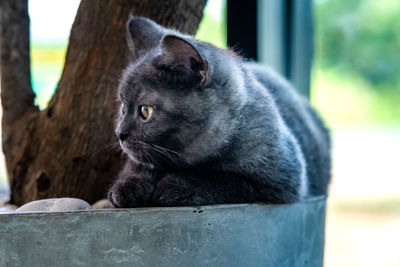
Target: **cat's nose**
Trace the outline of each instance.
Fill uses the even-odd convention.
[[[125,132],[119,132],[118,135],[118,137],[121,141],[122,142],[127,139],[127,136],[128,138],[129,134]]]

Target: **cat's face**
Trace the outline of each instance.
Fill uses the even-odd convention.
[[[223,146],[226,141],[226,131],[229,131],[229,112],[220,98],[213,90],[209,75],[208,63],[194,46],[189,41],[177,36],[164,34],[164,29],[153,22],[142,18],[132,18],[128,26],[128,42],[134,56],[134,60],[125,71],[119,87],[119,99],[121,104],[116,132],[123,150],[132,160],[141,162],[150,163],[156,167],[171,163],[181,164],[193,164],[213,155],[218,147]]]

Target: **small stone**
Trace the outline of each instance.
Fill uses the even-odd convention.
[[[112,208],[112,207],[107,199],[102,199],[98,201],[93,204],[92,207],[94,209],[107,209]]]
[[[75,198],[52,198],[48,199],[45,199],[29,202],[25,204],[16,210],[16,212],[37,211],[47,211],[54,212],[69,211],[86,210],[90,210],[91,208],[90,204],[83,200]]]

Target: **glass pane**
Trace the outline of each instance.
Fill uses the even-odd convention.
[[[398,246],[393,239],[393,233],[400,233],[400,170],[398,166],[400,145],[400,5],[398,0],[354,0],[350,1],[320,0],[315,2],[315,63],[313,68],[311,99],[332,129],[333,137],[333,158],[334,162],[333,181],[331,186],[328,211],[326,255],[326,266],[400,266]],[[380,244],[385,244],[384,250]]]

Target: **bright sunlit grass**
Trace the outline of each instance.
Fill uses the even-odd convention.
[[[33,43],[31,51],[31,67],[33,88],[37,95],[35,100],[37,105],[42,109],[47,107],[48,102],[54,93],[58,82],[61,75],[64,64],[66,51],[66,44],[49,44]]]

